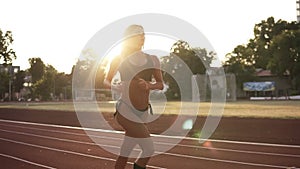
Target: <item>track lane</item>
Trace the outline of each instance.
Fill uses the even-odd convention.
[[[190,167],[193,163],[194,167],[198,167],[198,164],[205,164],[205,166],[209,166],[212,162],[215,167],[219,165],[216,163],[221,163],[220,166],[224,168],[227,164],[229,164],[233,165],[238,168],[239,167],[243,166],[243,168],[248,167],[255,168],[259,167],[259,168],[263,167],[276,168],[276,167],[281,168],[289,166],[293,166],[289,162],[287,166],[280,165],[276,166],[277,165],[272,165],[268,166],[267,164],[258,166],[253,165],[249,165],[249,161],[244,163],[240,161],[233,159],[235,160],[225,159],[220,159],[216,158],[216,154],[212,152],[212,154],[214,158],[208,157],[206,157],[202,154],[191,155],[189,154],[179,154],[180,152],[184,152],[186,153],[190,151],[187,149],[183,150],[182,148],[186,146],[191,149],[196,148],[195,144],[194,146],[196,140],[190,139],[192,140],[186,139],[188,140],[184,140],[184,142],[189,142],[189,144],[182,144],[175,148],[178,150],[171,150],[175,152],[170,152],[154,157],[151,161],[152,163],[156,163],[156,160],[159,165],[159,160],[163,159],[162,156],[166,156],[168,157],[163,157],[172,161],[176,161],[184,159],[184,163],[188,163]],[[67,133],[65,132],[69,132],[69,134],[72,134],[72,132],[76,131],[75,134],[77,138],[79,133],[83,138],[84,132],[81,131],[78,133],[78,129],[75,130],[71,127],[65,127],[65,128],[62,126],[58,128],[62,129],[64,128],[64,130],[64,131],[60,131],[56,127],[52,126],[47,129],[48,131],[53,130],[53,127],[58,131],[63,132],[60,134],[67,135]],[[37,129],[41,132],[42,130],[42,133],[38,133],[36,134],[48,133],[45,130],[46,125],[43,125],[44,129],[38,128]],[[25,133],[29,131],[32,131],[32,128],[31,129],[26,126],[22,126],[25,127]],[[116,140],[120,138],[120,134],[119,133],[119,138],[117,136]],[[179,169],[179,165],[175,165],[174,167],[178,167]],[[68,128],[69,131],[65,131],[66,128]],[[216,149],[212,151],[221,151]],[[221,155],[226,157],[226,154]],[[59,147],[61,148],[65,148],[64,145],[63,147]],[[1,129],[4,126],[2,125]],[[83,141],[86,142],[87,140]],[[51,132],[54,133],[56,132]],[[58,136],[61,137],[63,136]],[[256,163],[259,164],[261,163]],[[237,165],[242,165],[240,166]],[[32,127],[32,123],[31,126]]]

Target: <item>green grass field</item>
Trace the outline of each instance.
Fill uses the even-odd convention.
[[[222,109],[222,104],[215,104],[213,105],[209,102],[194,103],[190,102],[168,102],[165,107],[165,103],[153,103],[154,112],[160,114],[179,114],[177,113],[190,114],[194,111],[196,113],[198,109],[198,115],[203,116],[207,116],[211,110],[215,107],[219,107],[221,109],[217,113],[217,115],[221,115],[225,117],[240,117],[245,118],[249,117],[262,118],[270,118],[293,119],[300,119],[300,101],[239,101],[235,102],[228,102],[224,104],[224,109]],[[72,102],[21,102],[17,103],[0,103],[0,108],[9,108],[30,109],[53,110],[70,111],[74,111],[74,106]],[[90,107],[88,102],[81,102],[76,104],[82,109],[89,111],[113,112],[114,112],[114,102],[98,102],[98,109],[89,110]]]

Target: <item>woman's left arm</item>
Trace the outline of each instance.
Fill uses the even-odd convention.
[[[154,67],[154,69],[153,76],[156,82],[154,83],[149,82],[148,85],[149,85],[149,89],[152,90],[159,89],[157,90],[162,90],[164,86],[163,85],[163,81],[162,74],[160,66],[160,62],[158,58],[155,56],[151,56],[154,64],[155,69]]]

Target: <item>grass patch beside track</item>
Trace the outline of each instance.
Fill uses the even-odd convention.
[[[229,102],[225,103],[224,107],[224,111],[218,111],[217,115],[222,115],[225,117],[238,117],[245,118],[249,117],[258,118],[268,118],[291,119],[300,119],[300,103],[299,99],[294,101],[245,101]],[[212,109],[212,104],[209,102],[194,103],[190,102],[167,102],[166,107],[164,103],[153,103],[154,113],[165,114],[176,114],[181,113],[189,115],[197,108],[199,116],[207,116]],[[70,111],[74,111],[74,106],[73,102],[18,102],[12,103],[8,102],[0,103],[0,108],[10,108],[29,109],[52,110]],[[97,111],[96,109],[92,110],[88,102],[79,102],[75,104],[81,109],[88,111],[114,112],[114,102],[98,102],[99,108]],[[214,107],[218,107],[222,109],[222,104],[218,104],[214,103]]]

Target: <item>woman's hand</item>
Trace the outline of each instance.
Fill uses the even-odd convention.
[[[111,85],[111,90],[115,91],[116,92],[122,92],[122,83],[117,83],[119,84],[115,84]]]

